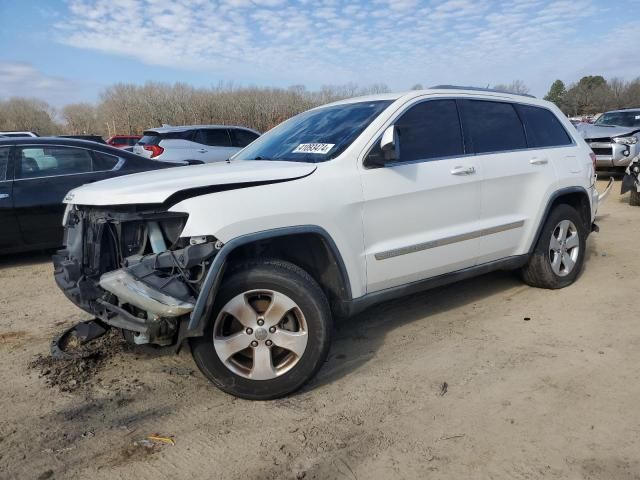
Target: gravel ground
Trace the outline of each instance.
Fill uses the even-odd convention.
[[[76,364],[55,365],[46,358],[52,336],[88,316],[73,306],[56,288],[48,255],[42,253],[0,258],[0,479],[92,478],[287,479],[489,478],[520,479],[640,479],[640,324],[638,317],[640,210],[614,192],[598,214],[601,232],[589,238],[586,267],[575,285],[557,292],[527,288],[512,273],[496,273],[378,306],[339,326],[329,360],[313,383],[291,397],[271,402],[251,402],[233,398],[213,388],[197,370],[186,348],[178,356],[167,350],[124,346],[117,334],[95,344],[95,355]]]

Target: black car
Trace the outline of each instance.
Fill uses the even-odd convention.
[[[58,138],[76,139],[85,140],[91,141],[103,144],[107,144],[107,142],[101,136],[97,135],[59,135]]]
[[[65,207],[62,201],[68,191],[84,184],[127,174],[163,168],[176,167],[176,164],[151,160],[119,149],[89,141],[51,137],[0,138],[0,253],[59,247],[63,239],[62,219]]]

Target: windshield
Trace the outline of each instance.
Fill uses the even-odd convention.
[[[640,110],[636,111],[620,112],[611,112],[605,113],[593,124],[598,125],[611,125],[627,127],[640,127]]]
[[[313,163],[323,162],[334,158],[344,151],[358,136],[392,101],[371,101],[337,105],[311,110],[297,115],[256,140],[246,148],[233,157],[234,160],[277,160]]]

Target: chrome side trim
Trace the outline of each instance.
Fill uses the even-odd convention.
[[[522,220],[489,228],[482,229],[466,233],[443,238],[431,241],[374,254],[375,260],[383,260],[399,256],[439,247],[502,232],[522,227],[525,222]]]

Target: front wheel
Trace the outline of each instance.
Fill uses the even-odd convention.
[[[576,210],[570,206],[563,203],[554,208],[548,217],[543,227],[539,238],[529,262],[522,270],[523,279],[529,285],[541,288],[556,289],[565,287],[573,283],[577,277],[582,267],[585,253],[587,233],[584,226],[584,222]]]
[[[256,400],[266,400],[280,397],[295,391],[316,374],[326,359],[329,350],[332,319],[327,299],[319,285],[303,270],[291,263],[274,260],[249,265],[231,274],[223,282],[203,337],[191,340],[192,355],[201,372],[221,390],[239,397]]]

